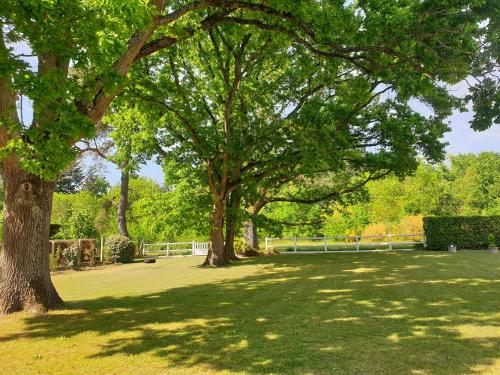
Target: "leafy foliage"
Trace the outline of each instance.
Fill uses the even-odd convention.
[[[449,171],[444,174],[445,179],[449,181],[449,192],[456,200],[455,204],[458,208],[458,212],[463,215],[500,215],[500,154],[492,152],[485,152],[478,155],[463,155],[453,156],[450,158],[451,164]]]
[[[423,233],[423,215],[407,215],[403,217],[398,226],[396,231],[393,233],[404,234],[419,234]]]
[[[105,195],[108,191],[110,186],[105,177],[101,173],[98,166],[92,165],[87,169],[84,178],[82,182],[82,190],[86,190],[92,192],[94,195],[101,196]]]
[[[71,165],[69,168],[64,171],[58,180],[56,187],[55,192],[66,194],[73,194],[85,190],[89,191],[96,195],[101,195],[106,194],[109,188],[109,185],[103,175],[99,165],[92,165],[84,169],[81,159]]]
[[[424,217],[424,230],[428,249],[436,250],[446,250],[450,244],[455,244],[458,248],[469,249],[475,249],[486,248],[489,244],[488,237],[491,233],[496,238],[500,238],[500,216],[445,216],[441,217]]]
[[[363,229],[362,236],[382,236],[387,234],[388,233],[387,228],[384,224],[380,223],[369,224],[364,230]],[[380,238],[376,238],[375,241],[380,241]]]
[[[81,186],[85,176],[84,175],[81,165],[77,163],[73,163],[68,169],[63,172],[61,176],[58,180],[55,190],[56,193],[72,194],[76,193],[81,190]]]
[[[70,239],[87,238],[94,238],[98,237],[102,224],[100,221],[99,213],[102,209],[102,200],[97,196],[88,191],[84,191],[74,194],[67,194],[55,193],[54,198],[52,216],[53,223],[60,225],[60,230],[56,238]]]
[[[497,153],[483,153],[476,155],[461,155],[451,156],[449,161],[435,165],[421,162],[415,174],[402,179],[393,176],[367,183],[367,196],[361,195],[359,200],[340,202],[324,202],[312,205],[283,202],[272,203],[266,206],[257,218],[257,224],[262,236],[283,237],[324,235],[329,236],[360,235],[368,224],[383,224],[389,233],[418,233],[422,231],[421,217],[433,215],[495,215],[500,212],[498,188],[500,157]],[[190,167],[180,168],[178,164],[173,162],[164,166],[167,187],[163,187],[150,179],[138,178],[130,179],[129,228],[131,237],[137,240],[143,239],[148,242],[163,241],[206,240],[211,203],[208,189],[190,173]],[[95,236],[107,236],[116,232],[116,206],[119,195],[119,187],[115,186],[105,195],[100,197],[86,191],[75,194],[54,194],[53,222],[60,226],[58,238],[73,238]],[[296,196],[300,193],[300,187],[286,187],[286,193]],[[242,207],[240,214],[242,220],[248,218]]]
[[[275,33],[273,27],[259,27],[263,22],[234,16],[229,24],[218,25],[206,33],[201,33],[136,65],[131,72],[133,85],[123,93],[124,102],[142,118],[139,134],[144,134],[165,163],[176,162],[209,187],[212,204],[210,242],[217,245],[217,253],[223,253],[223,219],[228,201],[236,195],[250,205],[261,198],[263,192],[283,192],[283,181],[292,185],[285,197],[272,197],[268,201],[291,201],[290,190],[296,190],[293,199],[300,203],[315,202],[315,196],[338,197],[337,191],[364,184],[392,172],[399,177],[409,174],[418,167],[418,153],[433,163],[444,157],[444,145],[440,139],[449,129],[444,119],[461,106],[461,102],[443,87],[442,82],[455,83],[465,78],[459,71],[468,65],[468,58],[456,49],[445,57],[436,51],[440,63],[419,46],[401,40],[406,31],[414,36],[415,18],[399,13],[388,19],[397,23],[400,33],[387,33],[387,14],[396,9],[384,7],[385,17],[369,13],[370,2],[359,20],[356,5],[331,11],[353,21],[356,26],[343,32],[335,42],[327,32],[319,44],[328,43],[336,52],[319,49],[294,33]],[[430,115],[419,114],[410,103],[415,100],[428,104]],[[451,42],[436,33],[426,43],[427,47]],[[360,54],[352,56],[338,45],[351,46]],[[334,183],[320,185],[319,173]],[[326,19],[323,28],[331,22],[343,29],[333,19]],[[449,26],[458,27],[458,20],[451,18]],[[422,9],[414,8],[408,13],[416,16]],[[390,47],[381,47],[388,39],[393,43]]]
[[[105,249],[105,258],[107,262],[114,263],[127,263],[132,262],[135,250],[135,247],[132,241],[128,238],[124,236],[118,235],[114,235],[106,238]]]
[[[292,203],[271,204],[265,207],[261,216],[283,220],[288,217],[288,221],[307,222],[322,221],[322,229],[316,225],[315,233],[324,233],[329,236],[360,235],[365,227],[370,224],[380,224],[385,226],[390,233],[422,233],[421,216],[498,215],[500,211],[500,154],[493,152],[484,152],[479,154],[450,155],[448,161],[434,165],[421,161],[415,173],[402,179],[395,176],[389,176],[377,181],[371,181],[366,185],[368,196],[358,201],[322,204],[315,208]],[[263,235],[286,237],[311,233],[311,226],[275,227],[270,229],[267,225],[273,223],[262,219],[259,223]]]
[[[62,255],[68,267],[75,267],[79,265],[80,257],[81,250],[77,243],[74,243],[67,247],[62,250]]]
[[[490,247],[496,247],[496,243],[495,236],[494,237],[493,233],[489,233],[487,237],[488,245]]]

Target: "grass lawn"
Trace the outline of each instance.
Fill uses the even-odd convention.
[[[354,374],[359,375],[500,374],[500,258],[485,251],[462,251],[455,254],[417,251],[400,253],[287,255],[244,260],[226,269],[205,269],[198,266],[203,259],[199,257],[161,259],[155,264],[138,263],[81,272],[71,271],[54,275],[54,283],[67,303],[65,309],[34,317],[22,313],[0,318],[0,374],[93,374]]]

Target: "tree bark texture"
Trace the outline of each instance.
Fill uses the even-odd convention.
[[[224,220],[225,202],[218,201],[214,201],[211,214],[210,221],[209,247],[207,256],[204,263],[205,266],[214,267],[220,267],[229,263],[225,252],[224,239]]]
[[[259,213],[266,204],[268,202],[261,200],[254,204],[249,211],[250,215],[249,219],[244,223],[244,240],[245,242],[244,247],[245,251],[245,255],[256,255],[259,251],[259,243],[256,220]]]
[[[53,191],[56,183],[44,181],[23,171],[12,156],[2,162],[2,173],[5,191],[3,215],[4,220],[3,233],[3,248],[0,254],[0,313],[10,313],[22,310],[26,310],[36,313],[60,306],[63,302],[52,284],[49,267],[49,254],[50,250],[49,239]]]
[[[259,243],[256,223],[255,222],[255,216],[252,215],[244,224],[244,231],[245,251],[250,250],[258,252],[259,250]]]
[[[129,173],[122,170],[121,175],[120,194],[120,198],[117,210],[117,220],[119,233],[124,236],[129,237],[127,222],[128,197],[129,195]]]
[[[241,198],[237,192],[232,192],[228,204],[228,209],[226,215],[226,225],[225,248],[225,255],[227,260],[232,261],[239,260],[235,253],[234,243],[238,221],[238,210],[241,202]]]

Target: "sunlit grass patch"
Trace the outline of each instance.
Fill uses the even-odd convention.
[[[82,272],[70,271],[54,275],[54,282],[67,303],[64,309],[35,317],[22,313],[0,318],[0,374],[315,374],[430,374],[435,375],[500,374],[500,258],[485,251],[465,251],[454,254],[432,252],[279,256],[243,260],[225,269],[200,268],[201,258],[160,259],[155,265],[138,263]]]

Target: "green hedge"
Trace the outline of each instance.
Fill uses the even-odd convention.
[[[488,247],[488,234],[492,233],[495,237],[497,245],[500,241],[500,216],[444,216],[440,217],[424,217],[423,221],[427,247],[428,249],[437,250],[447,250],[449,244],[453,244],[462,249],[480,249]]]

